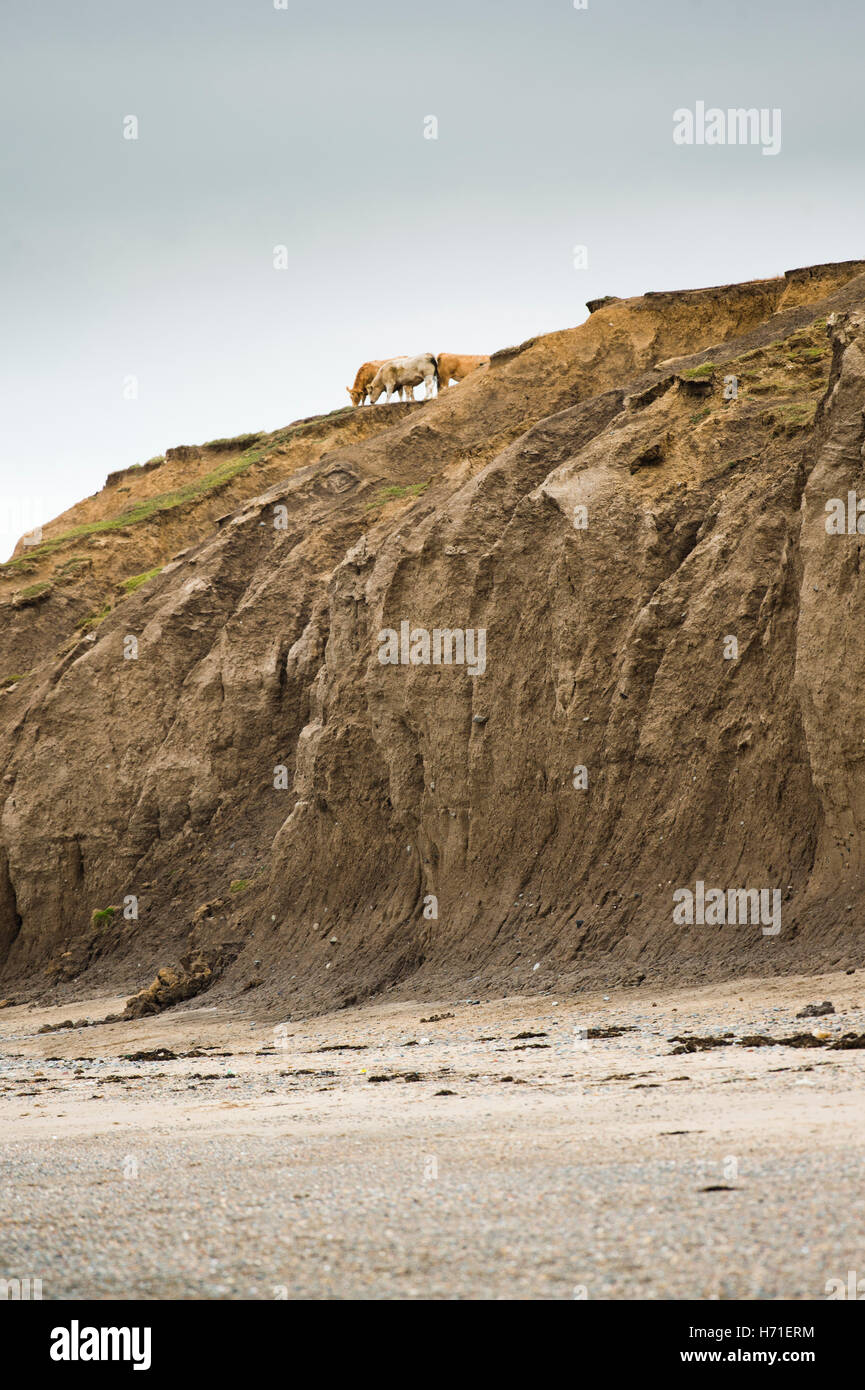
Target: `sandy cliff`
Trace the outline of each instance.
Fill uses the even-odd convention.
[[[865,264],[799,270],[774,280],[601,303],[583,325],[495,354],[489,367],[430,403],[366,409],[162,462],[113,481],[0,571],[0,677],[0,961],[9,990],[146,984],[156,966],[198,948],[235,956],[218,988],[256,987],[276,1008],[333,1006],[409,980],[416,991],[458,983],[470,994],[578,982],[818,968],[861,963],[863,767],[860,535],[826,533],[826,502],[864,488]],[[728,888],[780,888],[782,927],[675,925],[671,893],[698,880]],[[453,664],[382,664],[380,632],[409,628],[486,633],[484,672]]]

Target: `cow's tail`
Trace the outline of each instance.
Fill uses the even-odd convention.
[[[434,365],[436,389],[438,392],[441,388],[441,383],[438,358],[433,354],[429,354]]]

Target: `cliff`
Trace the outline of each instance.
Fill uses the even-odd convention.
[[[828,532],[826,504],[865,487],[865,262],[798,270],[776,280],[599,302],[585,324],[496,353],[489,366],[431,402],[342,412],[271,434],[181,451],[113,479],[0,569],[0,805],[0,962],[7,987],[88,992],[99,984],[146,985],[156,967],[196,949],[227,963],[218,990],[252,987],[272,1009],[332,1007],[401,984],[416,992],[567,988],[585,980],[687,979],[861,964],[863,794],[861,536]],[[784,901],[777,936],[756,927],[675,923],[672,892],[700,881],[727,889],[778,888]],[[436,632],[485,638],[484,663],[434,662]],[[396,634],[396,664],[380,660],[386,631]],[[406,623],[415,663],[401,664]]]

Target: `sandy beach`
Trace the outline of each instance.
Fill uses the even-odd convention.
[[[44,1024],[100,1018],[123,1005],[117,997],[50,1009],[20,1006],[0,1010],[0,1276],[41,1279],[44,1298],[320,1299],[825,1299],[827,1281],[865,1267],[865,1050],[831,1050],[831,1041],[865,1028],[864,975],[748,980],[688,990],[631,989],[589,996],[378,1004],[296,1022],[257,1019],[252,1008],[192,1003],[151,1019],[39,1033]],[[743,1046],[735,1040],[756,1034],[773,1039],[806,1031],[820,1046]],[[674,1037],[724,1038],[725,1045],[677,1054]],[[836,1013],[807,1021],[795,1017],[804,1005],[831,999]]]

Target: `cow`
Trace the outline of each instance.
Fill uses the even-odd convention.
[[[429,353],[413,357],[395,358],[383,363],[377,372],[369,387],[370,402],[374,405],[385,391],[388,399],[402,389],[407,390],[409,399],[414,399],[414,386],[423,383],[425,388],[425,399],[430,399],[433,394],[433,386],[439,384],[438,366],[436,357]]]
[[[354,385],[346,388],[350,396],[353,406],[357,407],[365,403],[369,390],[370,385],[378,370],[388,359],[365,362],[358,370],[355,378]]]
[[[443,354],[438,355],[439,381],[439,389],[443,390],[448,387],[452,379],[458,383],[481,366],[489,365],[490,360],[489,356],[472,356],[448,354]]]

